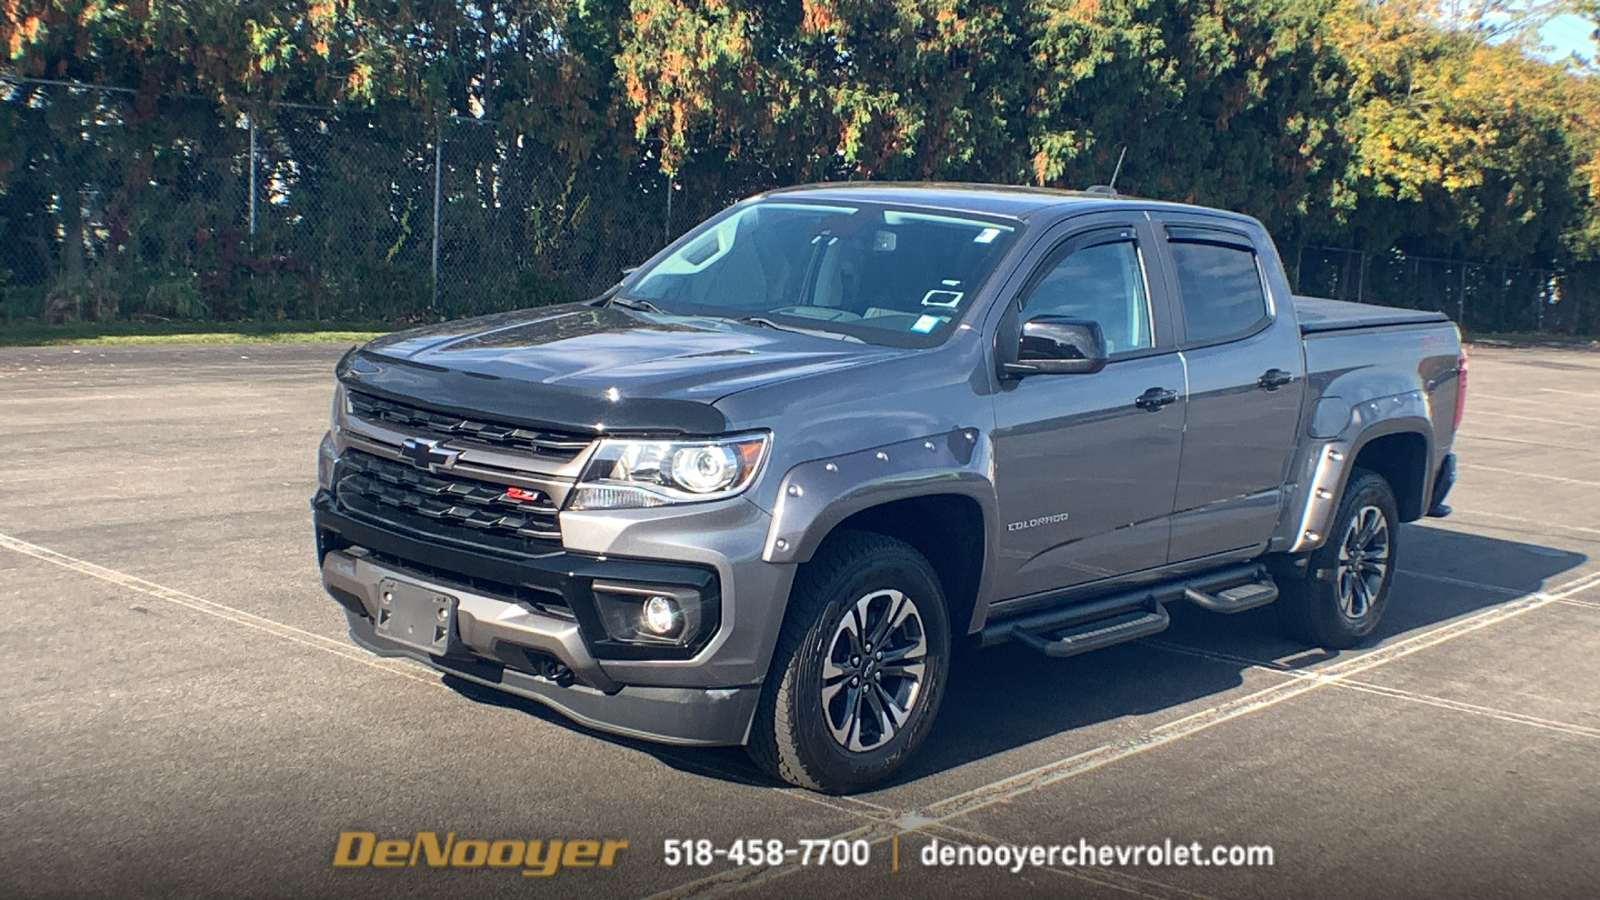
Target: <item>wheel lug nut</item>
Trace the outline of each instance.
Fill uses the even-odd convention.
[[[850,683],[853,687],[859,684],[859,679],[853,676]]]
[[[883,651],[879,650],[876,654],[876,660],[883,660]]]

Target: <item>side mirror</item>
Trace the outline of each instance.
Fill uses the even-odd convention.
[[[1087,374],[1100,371],[1107,362],[1107,349],[1100,326],[1092,321],[1052,315],[1041,315],[1028,320],[1023,324],[1016,361],[1003,363],[1002,370],[1007,376],[1018,377],[1041,374]]]

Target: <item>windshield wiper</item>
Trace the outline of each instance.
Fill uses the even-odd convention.
[[[732,319],[736,321],[745,324],[771,328],[780,330],[860,343],[865,343],[861,339],[852,335],[820,329],[813,329],[790,325],[780,324],[768,318],[759,316],[745,316]]]
[[[668,315],[665,311],[650,301],[642,299],[628,298],[616,293],[606,301],[607,306],[619,306],[633,310],[659,314]]]

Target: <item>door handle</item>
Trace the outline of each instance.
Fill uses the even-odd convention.
[[[1258,388],[1269,391],[1273,391],[1292,382],[1294,378],[1293,374],[1284,370],[1276,368],[1271,368],[1261,375],[1257,381]]]
[[[1133,404],[1138,408],[1153,412],[1159,411],[1166,406],[1178,400],[1178,391],[1156,387],[1152,387],[1137,397]]]

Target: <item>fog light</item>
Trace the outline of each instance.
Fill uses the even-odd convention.
[[[648,598],[642,606],[641,619],[645,630],[652,634],[665,637],[674,634],[681,626],[681,615],[677,603],[671,598],[660,595],[655,595]]]
[[[595,647],[599,655],[608,658],[686,658],[690,650],[717,628],[718,612],[715,594],[708,600],[698,589],[689,586],[618,582],[597,580],[591,583],[591,595],[605,634]]]

